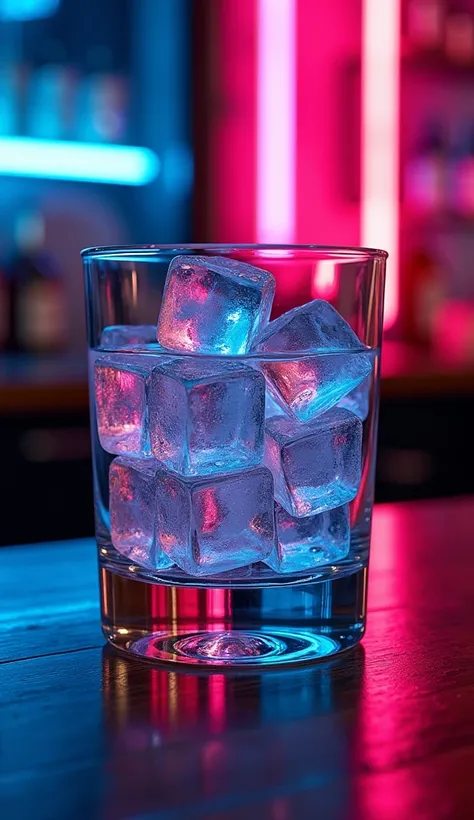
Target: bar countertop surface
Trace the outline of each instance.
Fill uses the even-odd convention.
[[[229,673],[198,674],[155,667],[120,656],[105,647],[100,631],[94,544],[89,540],[0,549],[0,813],[3,820],[95,820],[178,820],[197,817],[206,820],[315,820],[458,820],[474,817],[474,534],[474,497],[390,505],[376,507],[370,575],[368,632],[361,646],[336,660],[294,670],[241,675]]]

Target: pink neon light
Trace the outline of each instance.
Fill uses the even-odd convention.
[[[205,4],[209,17],[210,30],[220,33],[214,38],[216,71],[212,72],[212,99],[231,101],[230,108],[226,105],[217,108],[210,120],[209,139],[209,155],[212,159],[205,187],[207,191],[205,217],[200,231],[212,232],[213,241],[237,243],[254,242],[256,235],[256,181],[257,47],[256,0],[213,0]]]
[[[294,240],[295,220],[295,168],[296,112],[296,49],[295,0],[258,0],[258,59],[257,82],[257,237],[260,242],[290,243]]]
[[[400,0],[363,0],[362,85],[362,245],[387,249],[391,257],[388,263],[385,304],[385,326],[389,327],[394,324],[398,314],[399,306],[398,229],[399,209],[399,72],[400,50]]]

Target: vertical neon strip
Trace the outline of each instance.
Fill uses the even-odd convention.
[[[399,73],[400,51],[400,0],[363,0],[362,75],[362,245],[387,249],[390,255],[388,265],[385,304],[385,327],[393,325],[397,317],[399,308],[398,226],[399,212]]]
[[[295,224],[295,173],[296,101],[296,19],[295,0],[258,0],[257,138],[257,237],[260,242],[290,243],[294,240]]]
[[[256,241],[256,185],[257,123],[257,0],[202,0],[209,16],[207,23],[209,40],[205,42],[209,52],[208,64],[205,70],[207,94],[211,94],[212,100],[220,100],[220,105],[211,105],[208,127],[209,139],[204,133],[203,146],[208,144],[208,157],[205,182],[207,214],[201,229],[211,233],[217,242],[246,243]],[[207,95],[202,105],[209,105]]]

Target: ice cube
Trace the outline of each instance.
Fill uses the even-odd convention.
[[[216,359],[200,360],[182,357],[171,359],[154,369],[152,374],[149,401],[150,436],[153,455],[169,469],[187,476],[202,475],[219,472],[226,472],[259,464],[263,458],[265,383],[261,373],[243,364]]]
[[[314,515],[344,504],[354,498],[358,490],[361,474],[362,423],[355,415],[343,409],[335,408],[304,425],[284,417],[274,417],[266,421],[265,450],[265,463],[272,471],[275,482],[275,498],[292,516],[299,517]]]
[[[367,418],[369,411],[369,405],[371,381],[370,376],[365,379],[353,390],[338,403],[338,406],[348,410],[352,412],[356,415],[363,421]]]
[[[266,354],[296,353],[294,357],[277,360],[261,360],[260,365],[270,389],[277,401],[284,403],[298,420],[308,422],[316,415],[334,406],[369,374],[372,368],[373,352],[364,346],[347,323],[329,303],[322,300],[315,300],[307,304],[296,308],[269,323],[257,339],[254,351]]]
[[[96,359],[94,367],[95,399],[99,441],[104,450],[112,454],[126,454],[130,456],[145,457],[151,455],[148,430],[147,396],[152,368],[160,361],[159,357],[121,354],[112,354]]]
[[[156,342],[156,326],[152,325],[113,325],[103,329],[100,340],[100,347],[105,348],[147,348],[159,350],[163,348]]]
[[[172,562],[156,543],[155,532],[156,502],[156,478],[159,466],[154,459],[133,459],[118,457],[111,464],[109,474],[111,536],[114,547],[123,555],[141,566],[152,569],[161,569],[171,566]]]
[[[265,417],[270,418],[274,416],[286,416],[288,415],[282,406],[282,405],[278,403],[270,391],[267,388],[265,396]]]
[[[327,564],[331,564],[341,560],[348,554],[350,543],[349,508],[347,504],[319,514],[302,518],[292,516],[275,501],[276,546],[265,562],[278,573],[298,572]]]
[[[275,288],[275,280],[271,274],[254,266],[225,257],[179,256],[172,260],[168,271],[157,329],[157,339],[165,348],[209,354],[228,355],[244,354],[248,352],[257,334],[269,319]]]
[[[254,563],[267,558],[274,545],[273,479],[270,472],[263,466],[246,471],[205,479],[186,480],[170,473],[160,473],[158,481],[156,531],[159,545],[172,561],[189,574],[197,576],[214,575]]]

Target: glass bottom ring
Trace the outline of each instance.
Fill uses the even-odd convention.
[[[243,630],[205,631],[182,635],[172,635],[157,633],[138,640],[128,647],[130,651],[150,660],[181,663],[218,666],[245,667],[283,664],[319,660],[341,651],[341,644],[332,638],[303,631],[288,631],[263,628],[259,631]]]

